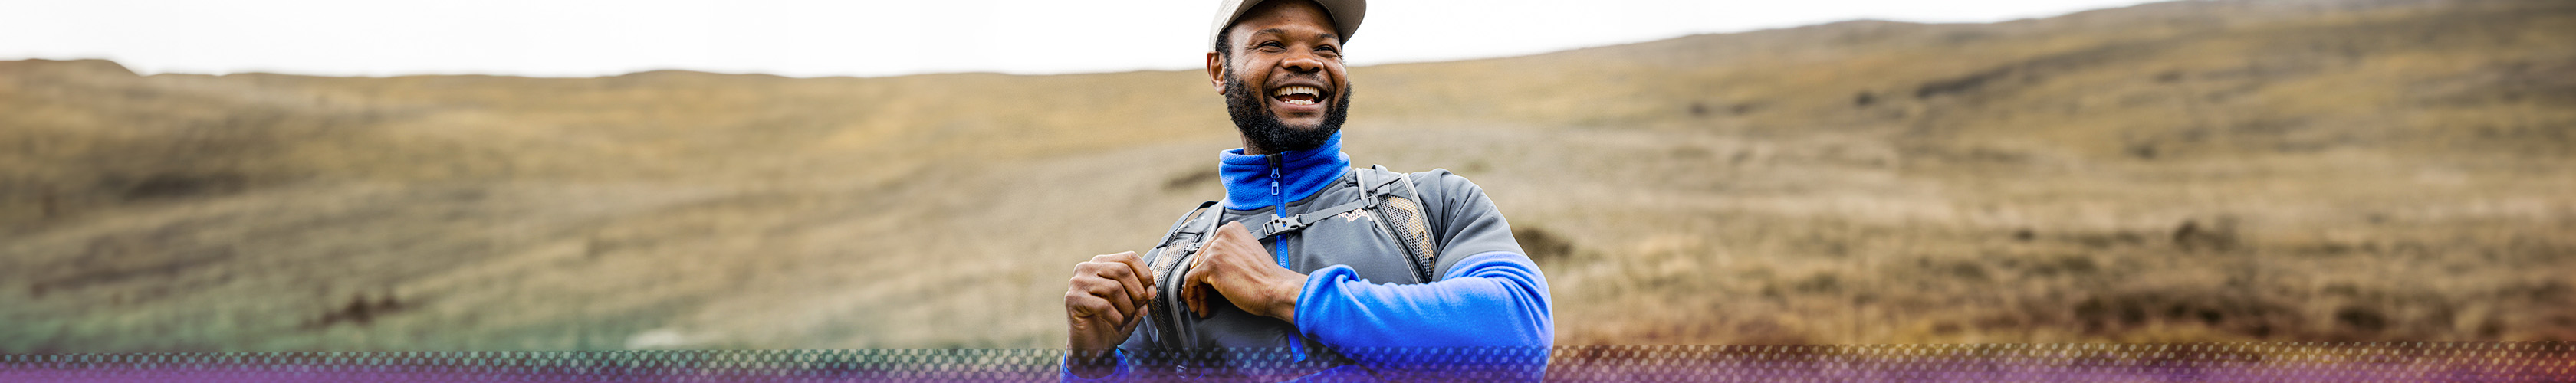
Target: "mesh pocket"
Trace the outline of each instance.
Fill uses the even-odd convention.
[[[1436,247],[1432,245],[1432,239],[1422,214],[1423,208],[1413,200],[1392,195],[1382,196],[1380,213],[1386,218],[1396,237],[1416,259],[1417,273],[1425,283],[1433,280],[1432,269],[1436,267]]]

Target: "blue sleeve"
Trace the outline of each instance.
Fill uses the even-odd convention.
[[[1337,349],[1403,347],[1469,347],[1516,350],[1532,356],[1514,363],[1544,367],[1546,347],[1552,346],[1553,328],[1548,292],[1542,273],[1526,255],[1507,252],[1485,252],[1463,258],[1438,282],[1411,285],[1373,284],[1357,277],[1354,270],[1346,266],[1332,266],[1311,273],[1297,303],[1296,325],[1302,333]],[[1398,359],[1416,362],[1442,363],[1415,355],[1399,355],[1410,351],[1342,353],[1365,365],[1387,368]]]
[[[1071,353],[1067,353],[1066,358],[1060,361],[1060,382],[1071,383],[1120,382],[1128,380],[1131,363],[1127,360],[1127,354],[1124,350],[1113,348],[1112,352],[1115,357],[1116,362],[1114,370],[1109,374],[1096,378],[1085,378],[1070,372]]]

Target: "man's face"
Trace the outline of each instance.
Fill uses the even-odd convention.
[[[1209,53],[1209,71],[1218,91],[1227,97],[1230,114],[1245,136],[1247,147],[1267,153],[1311,149],[1336,132],[1345,119],[1350,95],[1339,40],[1327,11],[1310,1],[1269,1],[1257,6],[1228,29],[1226,48],[1232,55]]]

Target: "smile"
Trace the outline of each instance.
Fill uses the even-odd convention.
[[[1318,104],[1324,97],[1324,92],[1317,87],[1299,85],[1282,87],[1273,91],[1272,96],[1279,101],[1291,105],[1298,105],[1302,106]]]

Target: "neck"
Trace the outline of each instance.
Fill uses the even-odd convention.
[[[1257,145],[1248,137],[1241,137],[1241,145],[1239,152],[1246,155],[1265,155],[1272,154],[1272,151],[1268,150]]]

